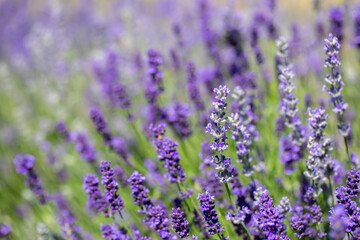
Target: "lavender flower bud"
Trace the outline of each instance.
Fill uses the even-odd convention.
[[[190,230],[188,226],[189,223],[188,222],[185,217],[185,213],[180,210],[180,208],[175,209],[173,208],[170,216],[172,219],[172,223],[173,223],[172,227],[174,231],[178,234],[180,238],[185,238],[189,236],[189,232]]]

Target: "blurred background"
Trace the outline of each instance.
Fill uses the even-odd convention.
[[[102,145],[101,137],[97,135],[88,116],[89,107],[96,106],[103,110],[113,131],[124,137],[126,146],[133,158],[143,159],[139,151],[143,152],[145,156],[156,159],[156,154],[144,137],[136,137],[126,123],[127,115],[119,109],[113,109],[103,97],[94,72],[94,65],[101,64],[109,50],[118,54],[119,75],[133,101],[132,109],[137,119],[135,124],[141,133],[141,121],[146,113],[142,110],[145,104],[142,79],[146,76],[145,55],[149,47],[159,50],[164,58],[166,94],[163,100],[166,104],[175,99],[186,99],[186,89],[181,85],[185,80],[185,72],[178,73],[172,64],[171,50],[177,47],[177,38],[173,31],[174,24],[181,26],[184,45],[183,55],[198,64],[200,71],[212,65],[204,47],[199,19],[199,12],[196,1],[186,0],[110,0],[104,1],[86,0],[68,1],[0,0],[0,223],[12,224],[13,230],[12,239],[34,239],[43,223],[54,233],[61,233],[53,205],[41,206],[24,184],[24,178],[16,174],[13,164],[14,156],[18,153],[30,153],[37,158],[36,168],[47,191],[62,194],[69,202],[77,217],[79,225],[99,240],[98,224],[105,221],[103,217],[90,218],[85,209],[86,197],[82,189],[82,177],[93,169],[80,159],[73,147],[67,145],[55,131],[55,123],[64,120],[73,131],[84,131],[89,135],[98,152],[98,159],[108,159],[118,163],[119,159]],[[263,0],[239,1],[211,0],[211,29],[220,35],[227,24],[224,20],[230,12],[238,18],[238,26],[246,38],[257,11],[273,19],[280,33],[292,41],[296,53],[293,58],[300,87],[296,90],[301,103],[301,111],[305,113],[304,99],[306,94],[310,93],[314,102],[325,101],[320,94],[323,83],[323,59],[322,40],[328,30],[323,33],[317,28],[317,23],[322,23],[324,28],[328,29],[329,9],[341,6],[344,10],[345,31],[343,43],[343,54],[348,54],[343,64],[344,77],[349,87],[345,91],[347,101],[351,107],[352,121],[356,121],[356,112],[358,108],[358,86],[359,68],[358,55],[351,44],[353,36],[353,6],[358,2],[354,0],[303,0],[299,1],[279,0],[276,4],[276,10],[271,12]],[[268,120],[273,124],[265,135],[263,146],[270,142],[274,128],[278,101],[276,84],[269,84],[270,93],[263,100],[273,106],[263,111],[264,117],[260,122],[260,127],[267,128]],[[274,64],[275,46],[274,41],[261,41],[260,45],[266,57],[271,82],[275,81]],[[180,147],[181,155],[193,145],[193,155],[198,156],[203,138],[203,129],[198,129],[189,141]],[[274,181],[281,169],[273,162],[278,161],[278,146],[264,150],[268,157],[276,160],[269,162],[271,176]],[[129,194],[123,194],[125,200],[132,212],[136,211]],[[152,190],[152,195],[166,201],[160,190]],[[336,133],[336,120],[331,120],[330,127]],[[285,184],[285,191],[290,190],[291,182],[290,178]],[[189,176],[196,176],[198,170],[189,170]],[[359,133],[359,127],[355,124],[352,130]],[[191,169],[193,164],[189,162],[184,165]],[[131,219],[140,225],[140,219]],[[246,46],[244,51],[250,51],[250,46]],[[211,97],[206,98],[209,107]],[[254,65],[255,71],[261,71]]]

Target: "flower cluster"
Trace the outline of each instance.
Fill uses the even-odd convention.
[[[111,215],[113,215],[120,211],[124,208],[124,204],[123,201],[118,193],[118,184],[116,179],[114,173],[113,169],[110,166],[111,162],[109,161],[102,161],[100,165],[101,178],[101,182],[102,184],[105,188],[105,192],[107,200],[109,204],[109,207],[111,211]]]
[[[228,146],[226,132],[231,128],[227,120],[225,111],[227,106],[226,100],[231,90],[225,86],[221,86],[214,89],[215,97],[216,100],[212,103],[213,105],[213,109],[210,116],[210,121],[206,127],[205,132],[209,134],[213,137],[214,141],[213,141],[210,149],[217,153],[213,158],[213,162],[215,166],[217,173],[216,175],[220,182],[226,182],[230,181],[233,176],[231,165],[232,159],[225,156],[223,152],[227,150]]]
[[[294,235],[298,238],[308,237],[313,238],[319,237],[321,239],[325,237],[327,234],[321,231],[318,231],[320,225],[323,221],[323,218],[320,206],[316,204],[315,195],[313,188],[309,187],[306,192],[304,196],[304,201],[306,205],[304,207],[300,206],[295,207],[292,212],[292,215],[289,220],[291,228],[295,231]]]
[[[170,216],[172,219],[172,223],[173,223],[172,227],[174,231],[178,234],[180,238],[185,238],[189,236],[189,232],[190,230],[188,226],[189,222],[186,220],[184,211],[183,213],[180,208],[176,208],[176,209],[173,208]]]
[[[183,138],[187,138],[191,136],[192,132],[192,131],[190,127],[190,122],[189,118],[190,114],[190,111],[188,107],[185,103],[176,102],[173,106],[171,106],[168,112],[168,122],[169,124],[176,132],[178,134]]]
[[[329,84],[329,87],[323,86],[323,91],[327,92],[331,98],[331,102],[334,104],[333,112],[337,114],[338,120],[339,121],[338,126],[338,130],[341,135],[347,137],[349,134],[351,128],[349,123],[345,123],[344,113],[348,106],[348,104],[343,101],[342,92],[344,83],[338,68],[341,64],[338,56],[340,48],[340,44],[337,37],[330,33],[328,37],[325,41],[324,50],[328,58],[325,61],[325,68],[330,68],[330,73],[326,75],[325,82]]]
[[[145,95],[148,102],[152,103],[156,102],[157,99],[164,90],[163,83],[162,78],[163,80],[163,73],[159,68],[163,62],[162,58],[158,52],[152,49],[150,49],[147,53],[147,59],[149,67],[148,68],[148,77]]]
[[[197,112],[198,111],[202,111],[205,109],[205,105],[202,99],[201,98],[200,92],[197,83],[198,79],[197,78],[197,74],[195,64],[192,62],[188,62],[186,70],[187,70],[187,88],[189,96],[189,100],[191,100],[191,103],[192,101]]]
[[[126,90],[125,86],[119,82],[120,77],[118,70],[118,55],[112,51],[108,51],[103,62],[94,62],[93,66],[93,70],[97,79],[101,86],[105,97],[108,99],[113,106],[118,106],[127,111],[131,106],[131,102]]]
[[[108,203],[106,195],[102,194],[100,189],[99,182],[98,178],[94,175],[86,175],[84,178],[84,182],[83,187],[85,192],[88,196],[88,200],[87,202],[88,208],[92,210],[97,214],[101,212],[104,212],[106,217],[108,217],[109,216],[108,211]]]
[[[347,175],[346,187],[342,186],[336,189],[335,193],[337,200],[338,204],[343,207],[345,216],[343,224],[346,224],[345,231],[354,235],[355,238],[360,236],[360,208],[354,200],[358,197],[359,190],[360,174],[360,170],[351,170]]]
[[[292,131],[288,137],[291,141],[291,143],[287,141],[287,145],[292,144],[297,146],[289,146],[284,148],[282,144],[282,150],[286,151],[281,151],[280,155],[282,162],[286,164],[285,167],[287,170],[287,174],[290,174],[297,168],[293,167],[294,163],[299,162],[303,156],[301,148],[305,141],[305,132],[298,115],[298,111],[297,107],[298,103],[298,99],[294,96],[293,92],[295,88],[293,80],[294,76],[293,69],[292,65],[289,62],[289,54],[288,43],[286,39],[281,36],[277,41],[278,52],[277,53],[277,59],[279,60],[278,69],[278,74],[280,94],[281,99],[280,106],[280,112],[282,120],[277,120],[282,122]],[[293,153],[286,152],[288,149]],[[284,142],[287,140],[281,140]],[[294,152],[295,149],[298,152]]]
[[[141,209],[146,209],[151,206],[153,206],[153,205],[151,201],[148,197],[149,189],[144,185],[145,177],[142,176],[138,171],[134,171],[130,178],[128,180],[131,184],[131,195],[134,200],[135,204],[141,207]]]
[[[272,198],[270,198],[268,190],[264,190],[261,194],[256,203],[259,207],[258,211],[255,217],[258,227],[262,235],[268,239],[290,239],[286,235],[286,227],[284,223],[285,217],[281,211],[279,207],[274,207]]]
[[[163,167],[168,170],[165,175],[170,183],[179,183],[185,181],[186,177],[185,173],[182,168],[180,164],[181,159],[177,150],[177,146],[179,145],[168,137],[162,138],[164,137],[166,124],[161,123],[157,126],[151,125],[150,128],[153,131],[155,139],[153,140],[153,144],[156,148],[158,155],[158,159],[163,163]]]
[[[330,27],[329,32],[333,33],[340,43],[342,42],[344,34],[344,29],[343,25],[345,10],[343,7],[334,7],[329,11]]]
[[[75,145],[75,150],[80,153],[81,157],[84,161],[91,163],[89,164],[94,164],[96,161],[96,154],[94,146],[93,146],[88,142],[87,135],[84,133],[73,133],[70,135],[71,143],[72,141]]]
[[[37,174],[34,168],[35,161],[36,161],[35,157],[34,157],[30,155],[17,155],[14,160],[14,164],[16,169],[16,172],[23,175],[27,177],[26,181],[25,182],[26,184],[31,190],[35,195],[41,204],[46,204],[48,200],[45,192],[41,184]]]
[[[311,111],[309,108],[308,112],[309,116],[308,122],[312,130],[312,134],[309,138],[307,147],[309,154],[306,164],[307,170],[304,174],[314,183],[315,190],[317,191],[316,196],[322,191],[319,189],[319,185],[323,183],[327,177],[330,181],[330,176],[333,175],[334,167],[334,162],[330,154],[332,149],[332,143],[331,139],[326,137],[324,132],[327,126],[327,122],[328,116],[323,108],[320,107]]]
[[[224,230],[224,227],[222,227],[218,219],[218,215],[216,210],[215,207],[215,200],[213,196],[208,192],[204,193],[206,194],[199,193],[198,197],[202,214],[203,214],[203,219],[205,222],[208,229],[209,234],[212,235],[218,234]]]
[[[111,226],[108,224],[104,224],[106,225],[101,224],[100,231],[102,232],[102,236],[104,239],[111,240],[131,240],[131,238],[127,235],[122,232],[115,223]]]

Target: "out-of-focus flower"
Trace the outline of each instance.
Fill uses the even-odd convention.
[[[26,181],[25,182],[26,184],[35,195],[41,204],[46,204],[47,202],[47,196],[41,184],[37,174],[34,168],[35,160],[36,162],[35,157],[34,157],[30,155],[17,155],[14,160],[14,164],[16,168],[16,172],[23,175],[27,177]]]

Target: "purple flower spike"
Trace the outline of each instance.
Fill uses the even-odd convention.
[[[185,213],[180,210],[180,208],[175,209],[173,208],[170,216],[172,219],[173,226],[172,227],[174,231],[178,234],[180,238],[185,238],[189,236],[189,232],[190,230],[188,226],[189,222],[187,221],[185,217]]]
[[[88,201],[87,202],[88,208],[92,210],[97,214],[101,212],[104,212],[106,217],[108,214],[107,210],[108,204],[106,196],[107,195],[102,195],[99,184],[99,182],[98,178],[94,175],[86,175],[84,178],[84,182],[83,186],[85,193],[87,193],[88,197]]]
[[[162,78],[163,80],[163,72],[158,68],[162,65],[163,61],[162,57],[160,55],[157,51],[150,49],[147,54],[148,68],[148,77],[145,95],[148,102],[152,103],[156,102],[157,99],[164,90],[163,83]]]
[[[150,128],[153,131],[155,139],[153,140],[153,144],[156,148],[158,155],[158,159],[163,163],[163,167],[168,170],[165,175],[170,183],[179,183],[185,181],[186,177],[185,173],[182,168],[180,164],[181,159],[177,151],[178,144],[173,141],[169,137],[163,138],[165,131],[164,129],[166,125],[162,123],[158,124],[160,125],[155,126],[151,125]]]
[[[14,164],[16,168],[16,172],[21,174],[27,177],[26,181],[25,182],[26,184],[35,195],[41,204],[46,204],[47,202],[47,197],[45,192],[38,178],[37,174],[34,169],[35,159],[36,158],[30,155],[17,155],[14,160]]]
[[[96,161],[96,155],[95,148],[88,142],[87,135],[84,133],[72,133],[70,139],[71,137],[71,143],[72,141],[75,145],[75,150],[80,153],[81,157],[84,161],[91,163],[89,164],[94,164]]]
[[[55,127],[57,131],[66,141],[70,141],[70,136],[67,126],[64,122],[57,122]]]
[[[143,209],[147,209],[149,207],[153,206],[152,202],[151,201],[147,195],[150,192],[148,188],[144,185],[145,177],[142,176],[136,169],[128,180],[131,184],[131,195],[134,200],[134,203],[139,206]]]
[[[131,240],[131,238],[127,235],[122,232],[114,222],[112,226],[108,225],[110,224],[104,224],[106,225],[101,224],[100,231],[102,232],[102,236],[104,239],[111,240]]]
[[[330,32],[334,34],[339,40],[340,44],[342,41],[344,33],[343,24],[343,18],[345,13],[345,9],[342,7],[335,7],[331,9],[330,10],[329,14],[330,24]]]
[[[118,184],[116,179],[114,173],[113,169],[110,166],[111,162],[109,161],[102,161],[100,165],[100,171],[102,175],[102,179],[101,182],[105,188],[105,192],[106,194],[107,200],[110,206],[111,214],[113,215],[117,212],[121,211],[124,207],[124,204],[122,200],[120,194],[119,196],[117,192],[118,190]]]
[[[210,235],[214,235],[223,231],[225,229],[221,225],[218,219],[218,215],[216,210],[215,207],[215,200],[213,196],[208,192],[204,193],[206,194],[199,193],[198,197],[202,214],[203,214],[203,218],[206,223],[207,228],[208,226],[208,231]]]
[[[155,206],[148,209],[147,214],[147,218],[144,219],[144,223],[154,230],[157,231],[161,238],[161,239],[165,240],[169,240],[171,236],[171,234],[168,227],[169,223],[169,219],[167,217],[167,213],[166,209],[160,206]]]
[[[330,232],[330,237],[331,239],[340,240],[345,238],[346,231],[346,227],[350,220],[347,215],[345,208],[341,205],[336,205],[330,212],[329,221],[331,229]]]
[[[325,39],[324,50],[327,56],[324,67],[330,69],[330,73],[326,75],[325,80],[326,83],[329,84],[329,87],[323,86],[323,91],[326,91],[329,95],[334,106],[333,111],[337,115],[338,121],[338,130],[341,135],[345,137],[349,135],[351,128],[350,123],[345,123],[345,119],[344,114],[348,106],[348,104],[343,101],[342,92],[344,83],[341,76],[339,68],[341,64],[339,60],[339,56],[338,56],[340,48],[340,44],[337,37],[330,33],[328,38]]]
[[[257,205],[259,206],[259,210],[256,215],[256,221],[261,233],[269,239],[290,239],[286,235],[286,227],[284,223],[285,217],[281,213],[279,207],[274,207],[272,198],[270,198],[268,190],[264,190],[257,201]]]
[[[220,182],[227,182],[231,180],[233,176],[233,170],[231,169],[231,165],[232,159],[227,157],[222,153],[228,148],[226,133],[230,128],[230,126],[225,116],[225,111],[227,106],[226,99],[230,93],[230,89],[225,86],[221,86],[214,89],[215,99],[212,104],[213,104],[213,109],[210,116],[210,121],[207,125],[204,132],[210,134],[214,140],[211,145],[211,150],[217,153],[213,158],[213,162],[217,171],[217,177]]]
[[[187,65],[187,88],[190,101],[192,101],[196,110],[198,111],[202,111],[205,109],[205,105],[202,99],[201,100],[201,95],[197,85],[197,75],[195,66],[193,62],[189,62]]]
[[[190,114],[190,111],[188,107],[185,103],[176,102],[169,110],[168,115],[168,119],[169,125],[173,127],[177,134],[182,138],[187,138],[191,136],[192,132],[191,128],[190,127],[190,122],[189,118]]]
[[[106,121],[102,113],[96,108],[92,108],[90,111],[89,116],[93,123],[97,132],[103,137],[104,143],[106,146],[110,145],[112,140],[112,136],[109,129]]]

